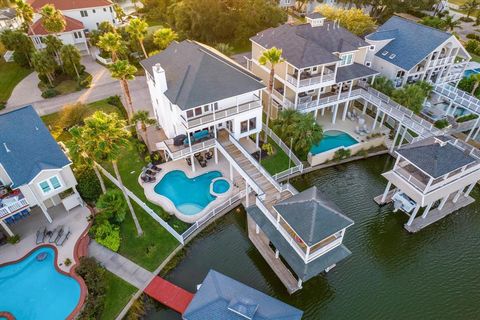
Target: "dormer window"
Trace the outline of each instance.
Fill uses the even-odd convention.
[[[340,55],[341,63],[340,61],[340,66],[342,66],[349,65],[353,63],[353,53],[347,53],[349,54],[344,54]]]
[[[384,56],[388,55],[388,51],[384,50],[382,53],[382,56]]]
[[[375,46],[373,45],[372,44],[369,48],[370,51],[374,51],[375,50]]]
[[[389,57],[389,59],[394,59],[396,56],[396,54],[391,54]]]

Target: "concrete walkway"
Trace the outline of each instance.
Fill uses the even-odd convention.
[[[106,269],[127,282],[139,289],[145,288],[152,280],[155,276],[154,274],[139,266],[133,262],[117,253],[110,250],[92,240],[89,245],[89,256],[94,258]]]

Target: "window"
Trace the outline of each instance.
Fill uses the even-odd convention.
[[[246,133],[248,130],[248,121],[246,120],[244,121],[242,121],[241,124],[241,133]]]
[[[208,112],[209,110],[209,105],[205,105],[204,108],[204,112]]]
[[[99,27],[99,23],[97,21],[96,23],[97,29]]]
[[[391,59],[394,59],[396,56],[396,54],[392,54],[388,57]]]
[[[108,10],[105,8],[103,8],[103,11],[106,12]]]
[[[58,177],[59,176],[54,176],[50,178],[41,182],[38,184],[40,188],[44,194],[47,194],[54,190],[56,190],[62,187],[62,185]]]
[[[388,50],[387,52],[386,50],[382,52],[382,56],[386,56],[388,54]]]
[[[249,121],[249,131],[256,129],[256,118],[251,118]]]
[[[109,7],[111,13],[112,11],[113,13],[112,7]]]
[[[88,12],[86,10],[82,10],[80,11],[81,17],[87,17],[88,16]]]
[[[74,32],[74,35],[75,39],[78,39],[83,37],[81,32]]]
[[[219,110],[218,109],[218,102],[215,102],[213,105],[215,111]]]
[[[195,116],[198,116],[202,114],[202,107],[198,107],[194,109],[195,113]]]
[[[91,10],[93,11],[91,12],[96,13],[96,10],[94,9]]]
[[[341,60],[341,61],[340,65],[342,66],[349,65],[353,63],[353,53],[348,53],[350,54],[345,54],[340,56]]]
[[[188,110],[186,114],[187,114],[187,118],[191,118],[195,115],[194,114],[193,110]]]

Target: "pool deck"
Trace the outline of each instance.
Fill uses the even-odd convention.
[[[75,262],[75,251],[77,242],[84,234],[89,224],[87,217],[90,216],[90,209],[86,207],[77,207],[73,209],[68,213],[64,208],[62,204],[49,208],[49,213],[54,221],[50,224],[38,207],[33,208],[30,216],[11,226],[12,231],[20,236],[20,241],[14,245],[10,244],[6,244],[0,247],[0,263],[18,260],[22,258],[35,248],[47,244],[56,247],[58,251],[57,264],[60,270],[69,273]],[[65,242],[63,246],[58,246],[53,243],[36,244],[36,231],[44,227],[48,230],[52,230],[59,226],[64,226],[64,229],[70,228],[71,233],[69,237]],[[68,258],[73,262],[68,267],[63,263]]]

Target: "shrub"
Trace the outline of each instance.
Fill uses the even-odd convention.
[[[476,40],[478,40],[476,41],[480,40],[480,36],[476,34],[472,33],[470,33],[466,35],[466,38]]]
[[[465,46],[466,50],[470,52],[474,52],[477,48],[479,45],[479,41],[475,40],[468,40]]]
[[[46,99],[49,98],[51,98],[56,96],[60,93],[56,90],[51,88],[49,88],[42,92],[41,96]]]
[[[351,150],[342,148],[335,152],[334,157],[333,159],[338,162],[338,161],[342,160],[351,156]]]
[[[79,82],[79,86],[83,88],[90,88],[93,78],[91,74],[87,73],[83,73]]]
[[[464,16],[458,19],[459,20],[463,22],[467,22],[467,23],[475,21],[473,20],[475,19],[468,17]]]
[[[108,220],[100,219],[96,219],[96,223],[94,225],[91,229],[91,233],[94,238],[98,243],[115,252],[119,250],[120,244],[120,232],[118,227],[111,224]]]
[[[77,189],[82,198],[87,202],[92,204],[96,202],[102,193],[101,187],[97,177],[93,169],[89,168],[85,168],[76,172],[76,177],[78,184]]]
[[[469,115],[465,115],[460,117],[456,119],[456,122],[460,123],[465,122],[479,118],[478,117],[478,115],[474,114],[467,114]]]
[[[227,56],[231,56],[234,52],[234,50],[232,46],[226,43],[219,43],[215,46],[215,50],[216,49],[222,53]]]
[[[117,95],[113,96],[111,96],[107,98],[107,102],[108,104],[116,106],[120,108],[123,108],[123,105],[119,96]]]
[[[83,124],[83,120],[88,114],[88,110],[87,106],[83,104],[78,102],[79,103],[64,105],[59,114],[59,120],[58,125],[63,129],[69,129],[74,126]]]
[[[266,143],[262,145],[262,151],[263,149],[266,153],[267,151],[268,156],[269,156],[273,155],[275,151],[273,147],[270,143]]]
[[[20,237],[17,233],[16,235],[9,237],[8,236],[7,242],[11,244],[15,244],[19,242],[20,241]]]
[[[4,101],[0,101],[0,111],[6,108],[6,102]]]
[[[30,68],[30,65],[28,60],[27,55],[21,52],[14,51],[13,55],[13,59],[15,63],[21,66],[26,68]]]
[[[364,157],[368,156],[368,151],[364,149],[359,150],[356,154],[358,156]]]
[[[437,120],[434,124],[435,127],[439,129],[441,129],[446,128],[449,124],[449,122],[445,119],[440,119],[442,120]]]
[[[127,211],[127,205],[124,196],[120,190],[116,189],[112,189],[101,195],[97,201],[96,206],[100,211],[103,216],[110,221],[115,224],[119,224],[123,222],[125,218]]]
[[[66,258],[64,262],[65,266],[69,266],[73,263],[72,262],[70,258]]]
[[[75,270],[77,274],[83,278],[88,289],[88,293],[86,301],[79,319],[98,319],[103,311],[104,305],[104,298],[106,290],[105,270],[99,266],[95,259],[88,257],[81,257],[79,266]]]

